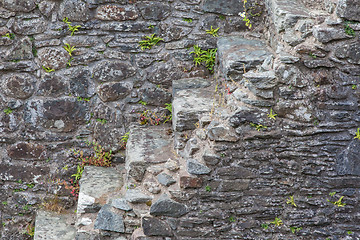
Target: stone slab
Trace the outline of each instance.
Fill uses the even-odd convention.
[[[219,68],[221,76],[227,78],[232,77],[235,81],[237,78],[235,77],[241,76],[243,73],[255,68],[260,65],[270,56],[272,56],[272,54],[267,48],[264,42],[257,40],[246,39],[239,36],[229,36],[227,37],[219,38],[217,43],[218,47]]]
[[[123,183],[122,175],[116,170],[112,168],[108,168],[91,166],[86,166],[83,173],[82,177],[80,181],[80,189],[77,210],[78,214],[84,213],[93,208],[96,207],[99,198],[106,199],[112,193],[122,187]]]
[[[214,99],[212,91],[205,89],[184,89],[186,90],[181,90],[176,93],[172,104],[173,108],[173,116],[172,121],[174,130],[177,131],[191,130],[196,128],[195,124],[200,120],[201,116],[207,113],[210,113],[212,108]]]
[[[310,17],[309,11],[300,1],[296,0],[266,0],[265,2],[276,29],[278,33],[279,32],[283,31],[287,28],[294,27],[298,20]]]
[[[36,216],[35,227],[34,240],[75,240],[76,230],[74,225],[70,225],[67,220],[70,216],[62,214],[58,214],[49,212],[42,211],[38,211]]]
[[[161,163],[166,162],[169,158],[173,156],[172,149],[172,142],[169,135],[166,133],[167,129],[162,126],[155,126],[151,127],[145,126],[132,125],[130,128],[130,132],[129,137],[126,148],[126,159],[125,166],[127,173],[127,177],[133,178],[137,181],[141,181],[145,173],[147,167],[153,164]]]

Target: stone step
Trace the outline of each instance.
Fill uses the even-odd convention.
[[[162,126],[146,126],[132,125],[130,128],[130,132],[129,137],[126,148],[126,159],[125,163],[126,175],[127,182],[131,182],[132,179],[137,182],[141,182],[145,175],[147,168],[154,165],[167,162],[169,158],[173,157],[173,145],[171,137],[169,135],[169,128]]]
[[[59,214],[52,212],[50,212],[39,210],[36,217],[35,226],[34,240],[74,240],[76,235],[76,229],[74,225],[74,220],[75,216],[70,214]]]
[[[97,232],[96,229],[108,230],[110,229],[102,229],[103,224],[98,221],[97,217],[101,212],[106,205],[109,201],[117,195],[123,185],[123,176],[119,171],[113,168],[109,168],[92,166],[85,166],[80,183],[80,188],[77,209],[77,223],[78,232],[87,233]]]
[[[209,114],[213,108],[214,102],[214,89],[209,89],[211,82],[205,79],[193,78],[189,79],[182,79],[173,81],[173,101],[172,105],[173,109],[172,116],[173,114],[172,122],[174,131],[192,130],[196,128],[196,124],[204,114]]]
[[[266,6],[275,26],[276,31],[279,32],[284,31],[285,29],[294,27],[298,20],[310,17],[308,9],[298,0],[265,0]]]
[[[272,57],[272,53],[268,49],[263,41],[257,40],[246,39],[239,36],[230,36],[219,38],[217,45],[218,45],[219,72],[220,76],[224,76],[228,81],[230,77],[234,80],[240,80],[243,74],[248,71],[256,68],[260,65],[263,64],[266,59]]]

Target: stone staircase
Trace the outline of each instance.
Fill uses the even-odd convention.
[[[126,149],[126,159],[123,171],[110,168],[86,167],[80,183],[80,191],[75,222],[71,223],[65,221],[65,216],[56,216],[42,212],[37,213],[35,240],[44,239],[112,239],[122,240],[126,239],[139,240],[186,239],[191,236],[191,227],[182,226],[178,228],[179,220],[184,216],[197,217],[194,211],[198,211],[191,201],[186,201],[186,196],[193,194],[193,189],[205,188],[207,180],[221,176],[231,176],[235,172],[247,178],[252,177],[252,173],[241,168],[216,170],[216,166],[222,159],[214,150],[213,142],[237,142],[241,135],[252,133],[254,137],[258,132],[248,126],[238,127],[242,124],[250,122],[257,124],[267,125],[266,115],[271,107],[275,107],[275,89],[278,84],[278,77],[273,70],[283,64],[296,62],[290,53],[272,51],[262,40],[245,38],[240,36],[219,37],[218,44],[218,79],[214,80],[194,78],[175,80],[172,85],[173,96],[172,127],[164,125],[158,126],[140,126],[136,123],[130,127],[130,134]],[[295,1],[268,0],[267,6],[278,33],[296,24],[298,20],[309,16],[303,8],[294,9],[299,3]],[[248,187],[249,181],[245,179],[240,183],[223,181],[219,186],[221,189],[240,190]],[[213,232],[200,239],[212,239]],[[222,198],[209,194],[211,198]]]

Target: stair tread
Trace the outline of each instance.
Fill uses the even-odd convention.
[[[36,227],[35,229],[34,240],[59,240],[57,239],[66,240],[75,240],[76,230],[74,225],[69,224],[73,216],[70,214],[59,214],[40,210],[37,213],[35,225]]]

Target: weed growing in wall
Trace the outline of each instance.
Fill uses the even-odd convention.
[[[212,35],[214,37],[218,37],[219,36],[218,33],[219,28],[213,29],[213,27],[212,25],[210,30],[206,30],[206,33]]]
[[[204,50],[199,47],[198,45],[193,45],[194,51],[190,52],[190,54],[194,54],[194,58],[195,66],[200,65],[203,63],[204,63],[206,68],[211,72],[209,73],[214,73],[215,60],[216,58],[217,48],[213,49]]]
[[[92,152],[89,156],[85,156],[83,151],[71,149],[72,153],[79,163],[77,166],[77,170],[76,173],[72,174],[68,182],[63,181],[59,184],[64,185],[65,189],[71,190],[71,195],[76,199],[78,198],[79,190],[79,182],[82,176],[85,166],[88,166],[111,167],[112,151],[107,151],[100,145],[96,142],[90,142],[86,141],[87,145],[92,148]]]
[[[68,29],[71,33],[71,35],[72,37],[77,30],[78,32],[78,30],[81,26],[79,25],[73,26],[72,27],[71,22],[69,22],[67,17],[66,16],[63,20],[63,22],[67,24],[68,25]]]
[[[144,38],[145,40],[140,41],[139,44],[141,48],[141,50],[150,49],[154,46],[160,41],[163,41],[163,39],[155,36],[155,33],[149,36],[145,36]]]
[[[358,128],[356,132],[356,134],[354,138],[355,139],[356,139],[360,140],[360,128]]]

